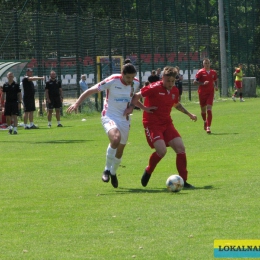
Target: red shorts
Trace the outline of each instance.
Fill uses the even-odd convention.
[[[180,137],[180,135],[172,123],[169,123],[169,124],[161,126],[150,126],[144,125],[146,138],[148,143],[151,148],[155,148],[154,147],[153,143],[158,140],[164,140],[167,147],[169,146],[168,143],[175,138]]]
[[[235,81],[235,88],[241,89],[242,87],[242,81]]]
[[[209,93],[205,93],[201,92],[199,94],[199,99],[200,105],[201,107],[205,107],[205,106],[209,105],[213,106],[214,95],[214,91],[213,91]]]

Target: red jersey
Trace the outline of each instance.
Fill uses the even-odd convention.
[[[175,85],[171,90],[167,90],[167,89],[163,87],[163,81],[158,81],[146,86],[141,89],[141,94],[145,99],[143,104],[147,107],[155,106],[158,109],[152,112],[154,113],[148,113],[144,111],[143,114],[143,123],[146,125],[162,125],[173,122],[170,115],[172,108],[175,104],[179,103],[178,98],[179,100],[179,91]]]
[[[206,71],[204,67],[197,72],[197,73],[195,77],[197,81],[202,82],[209,81],[209,83],[205,85],[199,85],[198,92],[201,93],[207,93],[214,92],[214,83],[217,79],[217,75],[216,71],[211,69],[208,71]]]

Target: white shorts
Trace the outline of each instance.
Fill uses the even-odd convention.
[[[106,116],[102,116],[104,117],[101,117],[102,124],[107,135],[111,129],[116,128],[120,131],[121,137],[120,145],[121,144],[126,144],[128,139],[130,127],[130,122],[125,120],[124,121],[120,121],[116,119]]]

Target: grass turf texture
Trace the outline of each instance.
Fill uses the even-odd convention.
[[[54,120],[52,129],[47,129],[47,119],[36,117],[34,122],[39,125],[40,130],[26,130],[19,128],[17,136],[8,135],[6,131],[0,131],[1,151],[0,197],[0,259],[8,260],[19,259],[134,259],[213,259],[213,239],[259,239],[259,160],[257,156],[259,152],[259,137],[260,99],[250,98],[243,103],[220,99],[214,103],[213,114],[212,135],[207,135],[204,130],[198,103],[189,101],[183,96],[183,104],[191,112],[198,115],[197,123],[191,122],[187,116],[174,109],[171,116],[184,141],[188,160],[189,182],[196,186],[196,190],[183,190],[178,193],[171,193],[166,190],[165,181],[172,174],[177,174],[174,152],[168,148],[168,153],[158,165],[146,189],[141,186],[140,179],[152,151],[147,145],[141,121],[141,112],[134,110],[129,140],[118,172],[119,188],[115,190],[110,183],[102,183],[101,176],[104,168],[105,156],[108,140],[101,125],[99,113],[66,115],[62,118],[63,128],[57,128]]]

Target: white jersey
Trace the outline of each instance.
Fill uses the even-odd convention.
[[[122,115],[127,107],[127,104],[131,101],[133,94],[139,91],[140,81],[136,78],[134,78],[132,85],[125,85],[122,81],[122,75],[120,74],[113,74],[98,84],[98,91],[102,91],[106,90],[106,98],[105,98],[103,110],[101,114],[102,116],[106,116],[119,119],[120,120],[126,120],[126,117]]]

